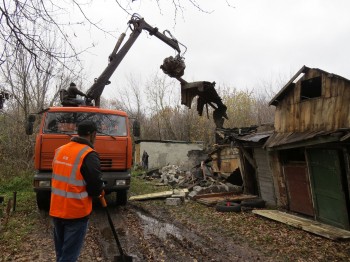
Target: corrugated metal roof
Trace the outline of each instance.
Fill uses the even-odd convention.
[[[346,130],[336,130],[334,131],[312,131],[300,132],[274,133],[269,137],[264,146],[265,147],[271,148],[288,144],[305,141],[314,138],[324,136],[332,136],[341,138],[342,133],[338,133]]]
[[[261,140],[270,136],[273,134],[273,131],[266,131],[268,132],[263,132],[255,133],[243,136],[239,136],[234,139],[236,139],[241,141],[256,142],[260,142]]]

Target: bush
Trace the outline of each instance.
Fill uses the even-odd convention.
[[[24,191],[33,190],[31,189],[33,178],[32,172],[28,171],[21,171],[23,172],[18,172],[18,174],[16,175],[12,175],[12,177],[2,176],[0,176],[0,193],[4,193],[18,191]]]

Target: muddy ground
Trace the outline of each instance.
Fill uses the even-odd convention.
[[[109,202],[109,211],[121,243],[125,252],[132,257],[134,262],[141,261],[269,261],[263,254],[246,246],[237,244],[231,239],[218,235],[206,232],[195,226],[185,225],[173,218],[169,212],[161,207],[151,206],[145,208],[141,207],[148,204],[144,202],[140,205],[131,203],[124,207],[118,207]],[[38,219],[34,229],[24,240],[17,250],[8,250],[4,249],[0,261],[55,261],[55,256],[52,237],[52,221],[46,212],[37,212]],[[118,249],[110,227],[108,223],[107,216],[104,209],[97,203],[91,216],[88,234],[79,261],[83,262],[90,261],[114,261],[115,256],[119,255]]]
[[[259,260],[268,261],[262,254],[245,246],[241,246],[229,239],[213,234],[208,235],[207,233],[192,226],[188,227],[177,221],[165,210],[161,208],[156,208],[146,209],[131,204],[124,208],[111,209],[111,213],[114,218],[116,228],[127,254],[132,256],[135,261],[261,261]],[[104,210],[99,210],[93,215],[92,220],[102,232],[102,237],[103,241],[100,242],[103,247],[103,253],[109,261],[113,261],[114,257],[118,252],[110,229],[103,220],[100,220]]]
[[[220,213],[209,207],[190,201],[177,207],[165,205],[163,200],[138,202],[130,202],[124,207],[117,207],[110,198],[108,201],[109,209],[114,224],[125,252],[133,257],[134,261],[350,261],[350,244],[346,242],[336,242],[318,237],[302,231],[294,229],[282,224],[260,218],[251,213]],[[52,238],[52,225],[51,220],[45,212],[37,212],[35,223],[30,234],[22,240],[20,246],[14,250],[1,246],[2,255],[0,261],[55,261],[55,257]],[[114,257],[118,255],[118,250],[104,210],[99,204],[95,202],[89,225],[89,229],[79,261],[114,261]]]

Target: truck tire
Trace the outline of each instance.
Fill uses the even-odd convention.
[[[36,198],[38,209],[42,211],[49,211],[50,208],[51,192],[47,191],[38,191],[40,192],[36,192]]]
[[[241,210],[241,205],[239,203],[227,201],[225,202],[221,202],[217,203],[216,207],[216,211],[221,212],[240,212]]]
[[[116,204],[120,206],[125,206],[127,203],[127,190],[118,190],[116,193]]]
[[[241,203],[242,207],[257,208],[264,208],[266,206],[266,202],[263,199],[259,198],[254,198],[256,199],[251,199],[243,200]]]

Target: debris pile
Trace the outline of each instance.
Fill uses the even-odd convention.
[[[171,186],[178,184],[180,184],[180,182],[184,181],[185,177],[183,173],[184,172],[181,172],[178,166],[174,165],[169,165],[162,168],[161,167],[160,174],[160,183],[168,184]]]
[[[181,188],[183,189],[187,189],[189,193],[188,196],[191,200],[197,195],[209,194],[214,193],[226,193],[241,194],[243,191],[242,183],[238,185],[230,183],[233,180],[229,178],[231,177],[225,178],[214,172],[208,161],[208,162],[202,160],[201,164],[195,166],[189,171],[185,171],[181,170],[179,166],[173,165],[168,165],[158,169],[153,169],[143,173],[142,178],[149,180],[156,180],[159,182],[158,185],[166,185],[170,186],[173,190]],[[237,171],[232,173],[232,175],[237,175]]]

